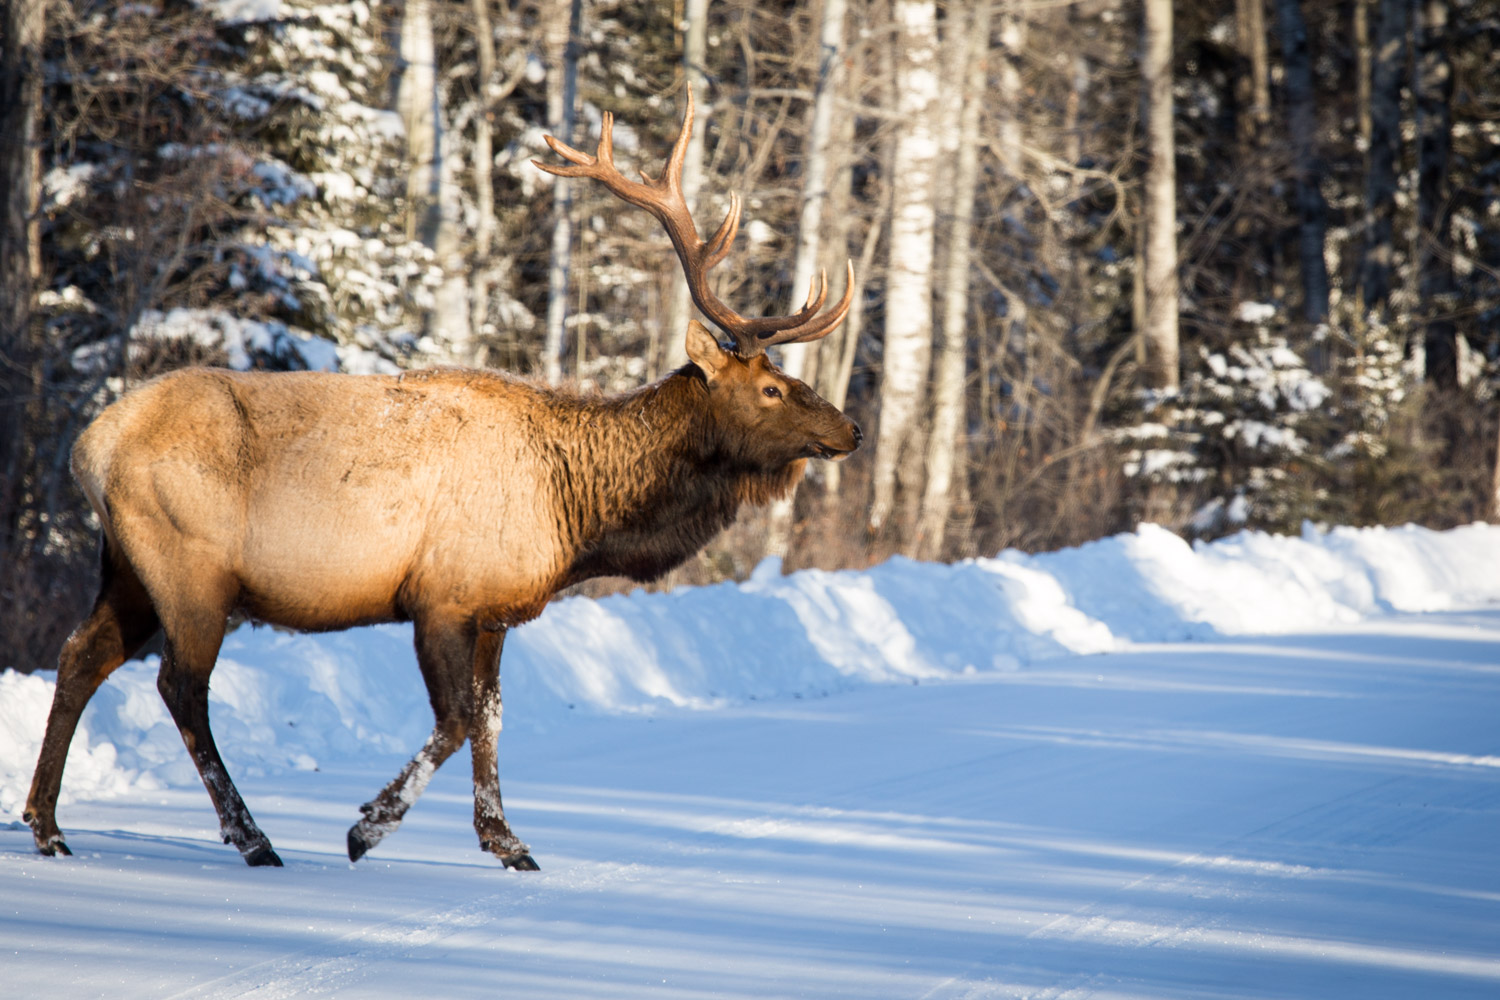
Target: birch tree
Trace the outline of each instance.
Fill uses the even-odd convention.
[[[896,106],[900,121],[893,157],[893,190],[885,309],[884,352],[880,382],[881,407],[875,448],[869,528],[879,530],[894,513],[898,472],[905,463],[919,462],[923,411],[932,345],[932,279],[936,215],[934,201],[938,146],[933,120],[939,95],[939,53],[936,4],[930,0],[897,0],[894,7],[897,46],[895,74]]]
[[[581,0],[551,0],[546,15],[544,46],[548,56],[547,99],[549,132],[565,143],[573,144],[577,81],[577,36],[580,29]],[[571,185],[568,178],[553,178],[553,223],[550,258],[546,323],[542,362],[543,372],[548,382],[555,384],[561,381],[567,311],[569,260],[572,246]]]
[[[963,34],[960,116],[957,125],[957,159],[948,211],[951,218],[944,271],[942,276],[941,345],[935,365],[932,426],[928,441],[925,486],[914,551],[919,558],[932,559],[940,556],[958,477],[964,476],[968,452],[964,428],[965,416],[969,282],[974,206],[979,173],[980,116],[987,80],[990,16],[990,4],[980,3],[969,21],[958,17],[952,27]],[[1013,139],[1019,148],[1019,133]]]
[[[696,213],[703,179],[705,138],[713,110],[705,64],[707,53],[708,0],[687,0],[684,11],[682,67],[686,82],[693,88],[696,105],[696,118],[688,146],[681,176],[684,198],[690,212]],[[685,276],[680,269],[674,268],[667,306],[667,318],[660,345],[661,371],[671,371],[686,362],[684,334],[691,315],[690,295]]]
[[[1176,180],[1173,97],[1172,92],[1173,16],[1171,0],[1145,0],[1143,79],[1146,110],[1147,151],[1142,244],[1145,256],[1141,285],[1144,296],[1144,342],[1148,383],[1154,388],[1173,391],[1179,386],[1179,286],[1176,233]]]
[[[810,287],[821,261],[821,235],[825,208],[829,198],[831,172],[829,168],[830,147],[834,132],[834,106],[841,74],[846,0],[824,0],[820,30],[818,67],[804,162],[797,246],[792,283],[794,301],[790,305],[791,312],[801,308],[803,301],[795,301],[799,291]],[[790,545],[795,493],[773,504],[768,516],[767,554],[784,556]],[[782,350],[782,368],[788,375],[809,382],[816,381],[816,363],[822,345],[788,344]]]
[[[1250,73],[1241,75],[1236,84],[1243,110],[1237,121],[1241,143],[1248,148],[1256,145],[1261,139],[1270,114],[1268,49],[1264,16],[1264,0],[1235,0],[1237,42],[1241,53],[1249,65]]]
[[[455,158],[450,153],[451,138],[444,126],[444,109],[439,87],[433,12],[429,0],[406,0],[400,35],[400,54],[403,68],[398,93],[398,105],[407,137],[409,171],[407,181],[409,214],[407,222],[408,238],[418,239],[433,251],[442,275],[429,318],[429,333],[455,361],[473,361],[474,343],[470,321],[467,264],[464,258]]]
[[[478,338],[490,332],[489,299],[497,278],[497,268],[493,258],[496,212],[494,193],[494,120],[499,104],[514,91],[523,78],[526,62],[525,52],[516,52],[509,60],[504,80],[495,47],[491,0],[470,0],[470,10],[474,20],[478,78],[476,101],[473,117],[474,136],[471,160],[475,215],[469,297],[471,313],[471,329],[476,348],[468,360],[481,365],[487,361],[486,348]]]

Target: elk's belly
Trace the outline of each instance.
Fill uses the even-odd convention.
[[[375,519],[339,517],[338,512],[304,508],[278,518],[251,519],[238,566],[242,610],[258,619],[305,630],[330,630],[402,618],[399,594],[411,561],[413,533]]]

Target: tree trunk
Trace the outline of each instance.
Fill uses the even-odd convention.
[[[1173,16],[1171,0],[1145,0],[1145,24],[1143,76],[1146,104],[1147,154],[1143,216],[1145,261],[1142,269],[1145,321],[1143,342],[1146,352],[1146,377],[1151,388],[1174,390],[1179,386],[1179,285],[1176,233],[1176,188],[1173,96],[1172,91]]]
[[[39,347],[32,329],[32,310],[40,274],[40,130],[43,75],[41,53],[45,29],[45,0],[5,0],[0,31],[0,141],[0,192],[4,199],[4,217],[0,224],[0,551],[7,561],[23,547],[20,526],[30,454],[29,409],[38,401]]]
[[[432,12],[429,0],[406,0],[400,32],[400,54],[403,67],[399,86],[398,103],[407,138],[408,235],[433,250],[444,277],[436,293],[434,309],[427,317],[430,333],[456,360],[471,361],[472,348],[466,270],[458,227],[457,191],[453,178],[454,163],[445,154],[446,137],[442,125]]]
[[[1365,191],[1366,237],[1361,273],[1362,297],[1366,312],[1384,313],[1389,298],[1394,257],[1393,236],[1401,136],[1401,89],[1406,70],[1409,0],[1380,0],[1371,68],[1370,99],[1370,134]]]
[[[1282,45],[1290,136],[1292,144],[1299,221],[1299,252],[1304,301],[1303,314],[1308,323],[1315,325],[1326,322],[1329,308],[1329,280],[1324,256],[1327,222],[1327,207],[1320,188],[1323,168],[1317,149],[1316,118],[1311,60],[1306,26],[1299,0],[1277,0],[1277,11]],[[1326,368],[1326,358],[1312,358],[1312,368],[1317,372]]]
[[[548,53],[548,122],[550,133],[566,144],[573,145],[577,81],[577,39],[580,28],[581,0],[552,0],[546,14],[544,45]],[[553,181],[553,229],[550,255],[547,316],[542,360],[543,374],[549,383],[556,384],[561,381],[566,340],[565,329],[567,310],[569,263],[572,243],[571,184],[568,178],[556,177]]]
[[[707,49],[708,0],[686,0],[684,12],[685,27],[682,58],[684,77],[693,89],[696,105],[696,119],[687,150],[681,175],[684,200],[690,212],[696,213],[704,170],[705,139],[713,108],[705,65]],[[685,335],[692,308],[686,278],[679,268],[674,270],[667,306],[666,328],[663,332],[661,371],[670,371],[686,363]]]
[[[1452,317],[1454,285],[1449,230],[1451,211],[1449,172],[1451,153],[1451,104],[1454,86],[1450,49],[1449,0],[1421,0],[1415,79],[1417,122],[1418,192],[1418,267],[1421,306],[1427,317],[1424,334],[1426,376],[1433,385],[1448,391],[1459,385],[1457,334]]]
[[[875,452],[869,527],[880,529],[895,510],[897,475],[903,464],[918,461],[924,400],[932,345],[932,273],[935,223],[934,192],[938,144],[933,125],[939,87],[936,3],[931,0],[897,0],[894,6],[898,47],[895,84],[901,133],[896,138],[892,182],[894,186],[885,313],[884,355],[881,376],[881,408]]]
[[[998,97],[997,108],[999,119],[997,126],[998,153],[1011,182],[1019,183],[1022,175],[1023,153],[1019,111],[1023,97],[1020,66],[1026,41],[1026,25],[1020,3],[1016,0],[1005,0],[1000,9],[999,33],[1001,50],[998,71]],[[988,20],[989,11],[984,13]]]
[[[46,473],[44,400],[45,396],[43,344],[32,313],[41,274],[39,211],[41,172],[42,51],[46,27],[44,0],[6,0],[0,3],[0,166],[0,196],[4,201],[4,217],[0,221],[0,609],[0,668],[13,666],[25,671],[45,667],[38,645],[55,655],[55,646],[46,643],[48,616],[37,614],[40,606],[57,603],[47,581],[58,579],[54,568],[43,561],[47,532],[43,483]]]
[[[1237,124],[1241,144],[1247,148],[1254,148],[1262,139],[1270,114],[1268,49],[1264,17],[1264,0],[1235,0],[1237,35],[1240,50],[1248,65],[1249,73],[1237,80],[1237,95],[1242,106]]]
[[[480,341],[488,320],[488,297],[493,278],[491,256],[493,242],[495,209],[492,172],[493,162],[493,110],[499,84],[489,0],[471,0],[477,49],[479,81],[475,119],[475,136],[472,163],[476,218],[469,298],[471,310],[471,332],[477,340],[472,362],[483,365],[486,350]]]
[[[925,488],[916,539],[916,556],[933,560],[941,555],[955,487],[955,475],[966,476],[968,454],[965,421],[968,301],[973,217],[979,171],[980,113],[987,82],[990,5],[978,4],[971,24],[963,25],[966,40],[958,136],[957,163],[953,182],[947,258],[943,276],[942,337],[933,386],[934,402],[931,433],[928,440]]]
[[[1356,61],[1356,116],[1359,135],[1367,151],[1372,137],[1371,109],[1372,59],[1369,16],[1372,0],[1355,0],[1352,19],[1353,39]]]
[[[834,129],[834,105],[841,73],[846,0],[824,0],[821,26],[816,88],[807,140],[797,252],[793,271],[791,312],[801,308],[803,301],[796,297],[810,287],[820,264],[823,217],[829,194],[829,151]],[[769,512],[766,553],[784,557],[790,546],[795,497],[794,493],[773,504]],[[783,369],[792,377],[811,382],[816,380],[817,344],[791,344],[783,348]]]
[[[429,0],[406,0],[403,8],[399,43],[402,68],[397,98],[407,140],[407,236],[432,247],[436,234],[439,209],[438,199],[440,180],[438,175],[439,141],[437,116],[435,51]]]
[[[855,289],[849,313],[840,328],[823,341],[823,353],[818,372],[819,393],[841,410],[845,405],[863,328],[864,308],[864,288],[874,268],[879,241],[890,206],[890,188],[888,184],[865,234],[855,268]],[[841,164],[833,194],[836,206],[833,226],[838,246],[849,249],[853,230],[851,215],[854,202],[853,181],[853,164],[847,161]],[[835,502],[840,492],[843,463],[830,463],[824,471],[825,503]],[[852,148],[855,128],[852,115],[839,118],[839,136],[844,148]],[[882,155],[882,161],[889,161],[889,155]]]

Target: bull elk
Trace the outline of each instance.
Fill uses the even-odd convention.
[[[766,347],[823,338],[845,318],[852,291],[824,313],[828,279],[821,275],[802,310],[787,316],[746,319],[718,300],[707,273],[728,254],[740,220],[739,198],[709,241],[700,240],[682,195],[680,173],[694,115],[690,90],[683,124],[660,179],[631,182],[613,166],[610,114],[593,156],[546,138],[568,165],[535,165],[555,175],[590,178],[659,219],[676,250],[697,307],[733,341],[728,351],[696,320],[685,331],[689,363],[649,386],[615,397],[585,396],[486,371],[449,369],[409,372],[396,377],[187,369],[145,383],[105,409],[80,437],[73,453],[73,470],[103,527],[101,590],[91,612],[64,644],[46,731],[24,813],[42,854],[70,854],[54,816],[67,752],[83,709],[103,680],[160,630],[166,635],[157,685],[218,812],[222,836],[253,866],[282,864],[226,772],[208,723],[208,687],[230,614],[310,632],[408,619],[436,723],[427,741],[347,832],[348,855],[355,861],[394,831],[437,767],[468,739],[472,752],[475,827],[481,847],[515,870],[538,867],[502,811],[495,750],[501,718],[499,664],[506,631],[537,616],[557,590],[599,575],[622,575],[645,582],[680,564],[734,519],[739,508],[783,496],[802,474],[807,458],[843,458],[859,445],[862,432],[844,414],[767,360]]]

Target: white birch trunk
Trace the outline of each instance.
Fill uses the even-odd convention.
[[[476,360],[477,344],[471,319],[469,270],[464,249],[461,195],[461,187],[456,175],[459,164],[456,156],[441,155],[438,172],[440,183],[438,226],[434,249],[444,276],[436,295],[432,335],[455,361],[469,365]],[[440,147],[451,141],[451,136],[444,134]]]
[[[1174,111],[1172,88],[1173,16],[1171,0],[1145,0],[1145,27],[1143,72],[1146,101],[1148,162],[1145,185],[1143,290],[1145,295],[1145,319],[1144,338],[1147,360],[1147,376],[1153,388],[1175,390],[1179,384],[1179,291],[1176,234]]]
[[[707,75],[705,70],[708,0],[687,0],[684,11],[685,31],[683,45],[683,67],[686,80],[693,90],[696,110],[694,128],[690,137],[682,172],[682,186],[685,204],[706,236],[717,223],[708,224],[696,217],[703,174],[705,139],[712,111]],[[685,340],[687,326],[693,312],[686,279],[680,268],[675,268],[667,302],[666,326],[661,347],[661,371],[670,371],[686,363]]]
[[[478,338],[487,331],[489,293],[493,278],[491,256],[494,233],[493,160],[493,136],[492,113],[497,85],[497,64],[489,6],[490,0],[471,0],[478,55],[479,90],[475,121],[475,136],[472,166],[476,214],[473,261],[469,297],[471,313],[471,331],[476,343],[470,361],[482,365],[486,359]]]
[[[927,451],[926,481],[914,552],[918,558],[934,559],[940,556],[953,499],[955,470],[963,476],[967,458],[965,422],[968,299],[973,214],[979,171],[979,114],[986,88],[990,16],[988,4],[979,4],[971,24],[963,26],[966,33],[961,109],[957,129],[957,160],[951,199],[951,224],[943,283],[941,348],[935,367],[933,416]]]
[[[407,235],[430,246],[436,230],[435,219],[439,181],[437,173],[438,139],[435,110],[436,74],[431,16],[428,0],[407,0],[404,6],[399,43],[403,67],[397,93],[398,107],[406,134],[408,167],[407,186]]]
[[[548,99],[548,121],[550,132],[564,143],[572,145],[576,95],[577,49],[574,43],[581,11],[581,0],[553,0],[547,16],[545,45],[549,56]],[[542,361],[543,375],[550,384],[561,382],[567,311],[569,261],[572,243],[571,186],[568,178],[556,177],[553,182],[553,227],[549,272],[548,307]]]
[[[801,297],[811,285],[819,266],[823,217],[829,194],[829,175],[828,154],[834,127],[834,105],[842,57],[846,0],[824,0],[821,26],[818,74],[807,143],[797,250],[793,273],[793,299],[789,311],[799,310],[805,302]],[[784,557],[790,546],[795,492],[772,504],[768,516],[766,554]],[[782,349],[783,370],[792,377],[811,382],[816,378],[815,365],[819,344],[789,344]]]
[[[896,71],[897,108],[901,121],[894,154],[894,193],[890,234],[880,418],[876,442],[869,527],[878,530],[894,512],[898,472],[903,462],[919,458],[908,449],[919,433],[932,345],[932,274],[935,226],[934,183],[938,146],[933,120],[937,110],[939,79],[936,4],[930,0],[896,0],[894,10],[899,46]]]
[[[1022,84],[1020,66],[1026,39],[1025,21],[1018,0],[1006,0],[1000,11],[1000,31],[1001,57],[998,75],[999,150],[1003,165],[1013,181],[1019,181],[1022,175],[1023,159],[1020,120],[1017,112],[1022,100]]]
[[[447,138],[443,132],[431,8],[428,0],[407,0],[401,28],[400,47],[404,68],[397,98],[406,131],[409,167],[408,184],[408,233],[432,249],[444,274],[426,332],[455,360],[472,360],[473,344],[469,311],[469,292],[462,246],[459,194],[451,157],[444,156]]]

